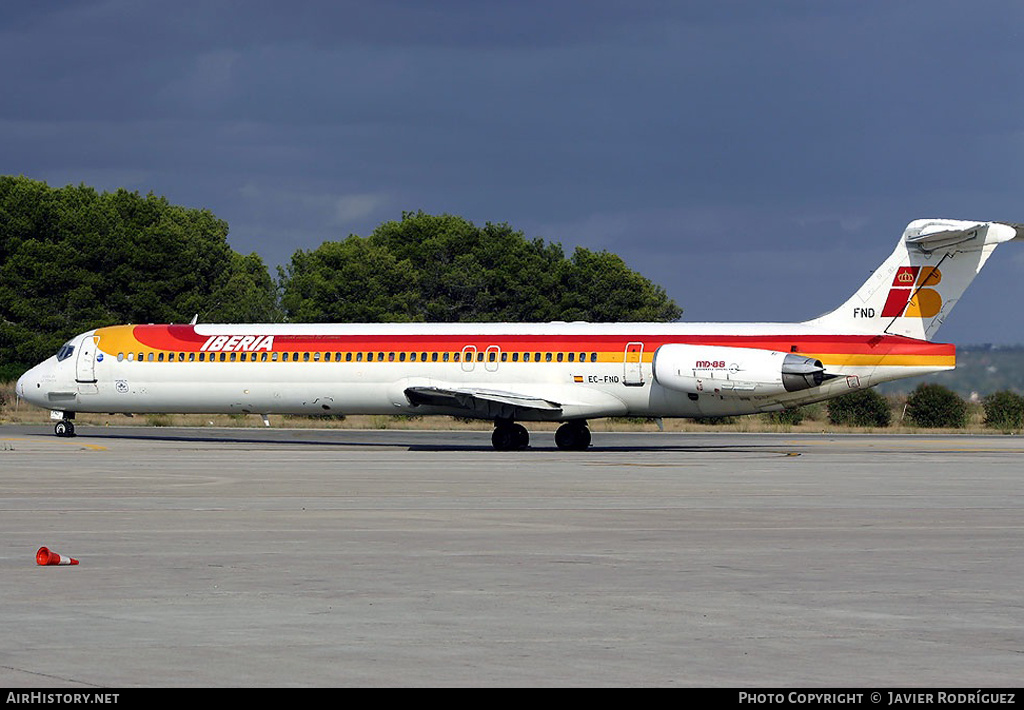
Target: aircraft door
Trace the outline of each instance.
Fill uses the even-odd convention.
[[[76,379],[77,383],[94,384],[97,382],[95,371],[96,356],[98,351],[99,336],[87,336],[83,340],[79,347],[78,356],[76,362]]]
[[[643,342],[630,342],[625,346],[624,361],[624,384],[627,386],[642,386],[644,383],[642,371],[643,351]]]

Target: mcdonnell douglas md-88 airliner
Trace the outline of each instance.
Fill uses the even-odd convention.
[[[492,446],[502,451],[527,447],[530,435],[520,421],[562,421],[554,437],[559,449],[586,449],[592,441],[586,420],[603,417],[711,417],[777,411],[819,401],[890,380],[952,369],[955,365],[955,346],[931,342],[934,334],[993,251],[1002,242],[1024,239],[1024,224],[927,219],[910,223],[890,256],[849,300],[831,313],[800,323],[658,323],[260,324],[118,325],[94,329],[70,339],[55,355],[24,374],[17,383],[17,395],[52,412],[57,436],[73,436],[75,413],[238,413],[269,414],[378,414],[451,415],[493,420]]]

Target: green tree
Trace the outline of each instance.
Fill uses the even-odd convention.
[[[339,242],[326,242],[314,251],[296,251],[287,270],[282,270],[282,307],[290,320],[301,322],[404,322],[424,319],[417,309],[418,274],[407,259],[400,260],[389,250],[355,235]]]
[[[227,243],[228,225],[208,211],[171,205],[165,198],[121,190],[104,194],[86,186],[56,188],[22,177],[0,177],[0,363],[7,378],[53,353],[67,338],[90,328],[117,323],[186,322],[197,314],[204,320],[231,321],[264,321],[281,319],[276,306],[276,287],[259,257],[255,254],[244,257],[234,252]]]
[[[929,383],[922,383],[907,397],[906,416],[914,425],[930,428],[961,428],[966,425],[968,408],[966,402],[952,390],[937,384]]]
[[[873,388],[856,390],[828,401],[828,419],[831,424],[861,427],[888,427],[891,422],[891,410],[888,400]]]
[[[560,245],[526,237],[508,225],[489,223],[480,228],[460,216],[404,213],[402,220],[383,223],[368,237],[351,236],[339,242],[326,242],[314,251],[298,251],[280,274],[283,308],[290,319],[304,321],[362,321],[375,322],[421,320],[434,322],[587,320],[596,321],[667,321],[679,318],[681,310],[660,287],[629,269],[616,254],[578,249],[567,259]]]

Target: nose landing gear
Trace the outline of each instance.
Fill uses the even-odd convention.
[[[68,438],[75,436],[75,430],[74,423],[71,421],[66,419],[62,419],[55,424],[54,429],[55,436]]]
[[[54,432],[56,436],[64,438],[75,437],[75,427],[73,422],[74,416],[74,412],[69,412],[51,411],[51,419],[57,420],[54,426]]]

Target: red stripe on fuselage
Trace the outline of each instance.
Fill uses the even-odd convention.
[[[603,352],[622,351],[629,342],[641,342],[648,353],[661,345],[673,343],[747,348],[813,354],[875,354],[941,356],[955,356],[955,346],[895,336],[845,335],[724,335],[682,334],[611,334],[583,333],[579,335],[557,334],[403,334],[301,335],[272,333],[261,326],[261,332],[274,335],[273,350],[293,352],[340,351],[458,351],[469,345],[482,350],[495,346],[506,351],[594,351]],[[198,352],[212,336],[199,334],[192,325],[140,325],[134,327],[133,334],[140,343],[153,349],[174,352]],[[241,326],[236,332],[225,330],[225,334],[249,335]]]

